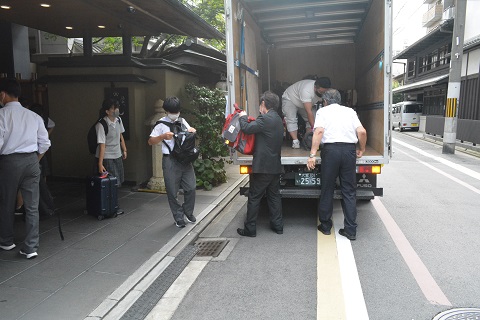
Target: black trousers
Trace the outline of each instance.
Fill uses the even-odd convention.
[[[244,225],[245,230],[249,233],[256,234],[256,221],[258,216],[261,199],[266,192],[268,206],[270,213],[270,221],[271,227],[277,230],[283,230],[282,203],[279,189],[280,183],[280,174],[272,174],[254,173],[250,175],[250,183],[247,208],[247,216]]]
[[[355,235],[357,226],[356,221],[357,214],[356,203],[356,149],[355,144],[341,144],[333,143],[324,145],[321,150],[321,197],[319,201],[318,210],[319,219],[323,229],[329,230],[332,226],[333,198],[336,182],[336,178],[339,177],[342,196],[341,203],[344,215],[344,229],[348,234]]]

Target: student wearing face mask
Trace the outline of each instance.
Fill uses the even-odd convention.
[[[171,132],[169,127],[163,123],[159,123],[153,128],[148,141],[148,145],[161,145],[163,154],[162,166],[168,201],[176,225],[179,229],[185,227],[185,219],[190,223],[195,223],[196,219],[193,214],[195,202],[196,179],[194,169],[192,163],[184,164],[180,163],[170,156],[170,151],[161,141],[165,141],[173,151],[174,146],[173,132]],[[180,100],[176,97],[169,97],[164,100],[163,108],[168,114],[159,120],[172,123],[179,120],[181,107],[180,106]],[[180,204],[177,197],[180,186],[182,188],[184,196],[184,203]],[[194,128],[189,126],[185,119],[181,118],[180,119],[189,132],[197,132]]]
[[[99,121],[96,125],[97,141],[98,145],[95,155],[95,173],[101,174],[106,171],[111,175],[117,178],[117,187],[120,187],[124,180],[124,171],[123,162],[127,157],[127,150],[124,138],[122,133],[125,132],[123,124],[119,116],[120,115],[118,103],[112,99],[107,99],[103,101],[100,114],[106,122],[108,127],[108,132],[105,136],[105,130],[102,124]],[[119,209],[116,214],[122,214],[123,210]]]

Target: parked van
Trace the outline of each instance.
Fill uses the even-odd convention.
[[[403,131],[406,129],[410,129],[415,131],[419,131],[420,118],[423,108],[423,104],[419,102],[415,101],[403,101],[392,106],[392,129],[399,128],[399,131]]]

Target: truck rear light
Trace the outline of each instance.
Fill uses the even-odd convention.
[[[250,166],[241,165],[240,168],[240,174],[248,174],[252,173],[252,167]]]
[[[381,165],[374,165],[372,166],[357,166],[356,169],[356,173],[363,173],[376,174],[380,174],[381,172]]]

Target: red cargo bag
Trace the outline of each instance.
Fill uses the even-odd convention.
[[[246,155],[252,155],[254,151],[255,138],[255,134],[245,134],[240,128],[239,115],[242,110],[235,103],[235,110],[232,114],[228,115],[224,124],[222,132],[222,136],[229,147],[233,148],[239,152]],[[255,118],[248,116],[248,122],[254,121]]]

